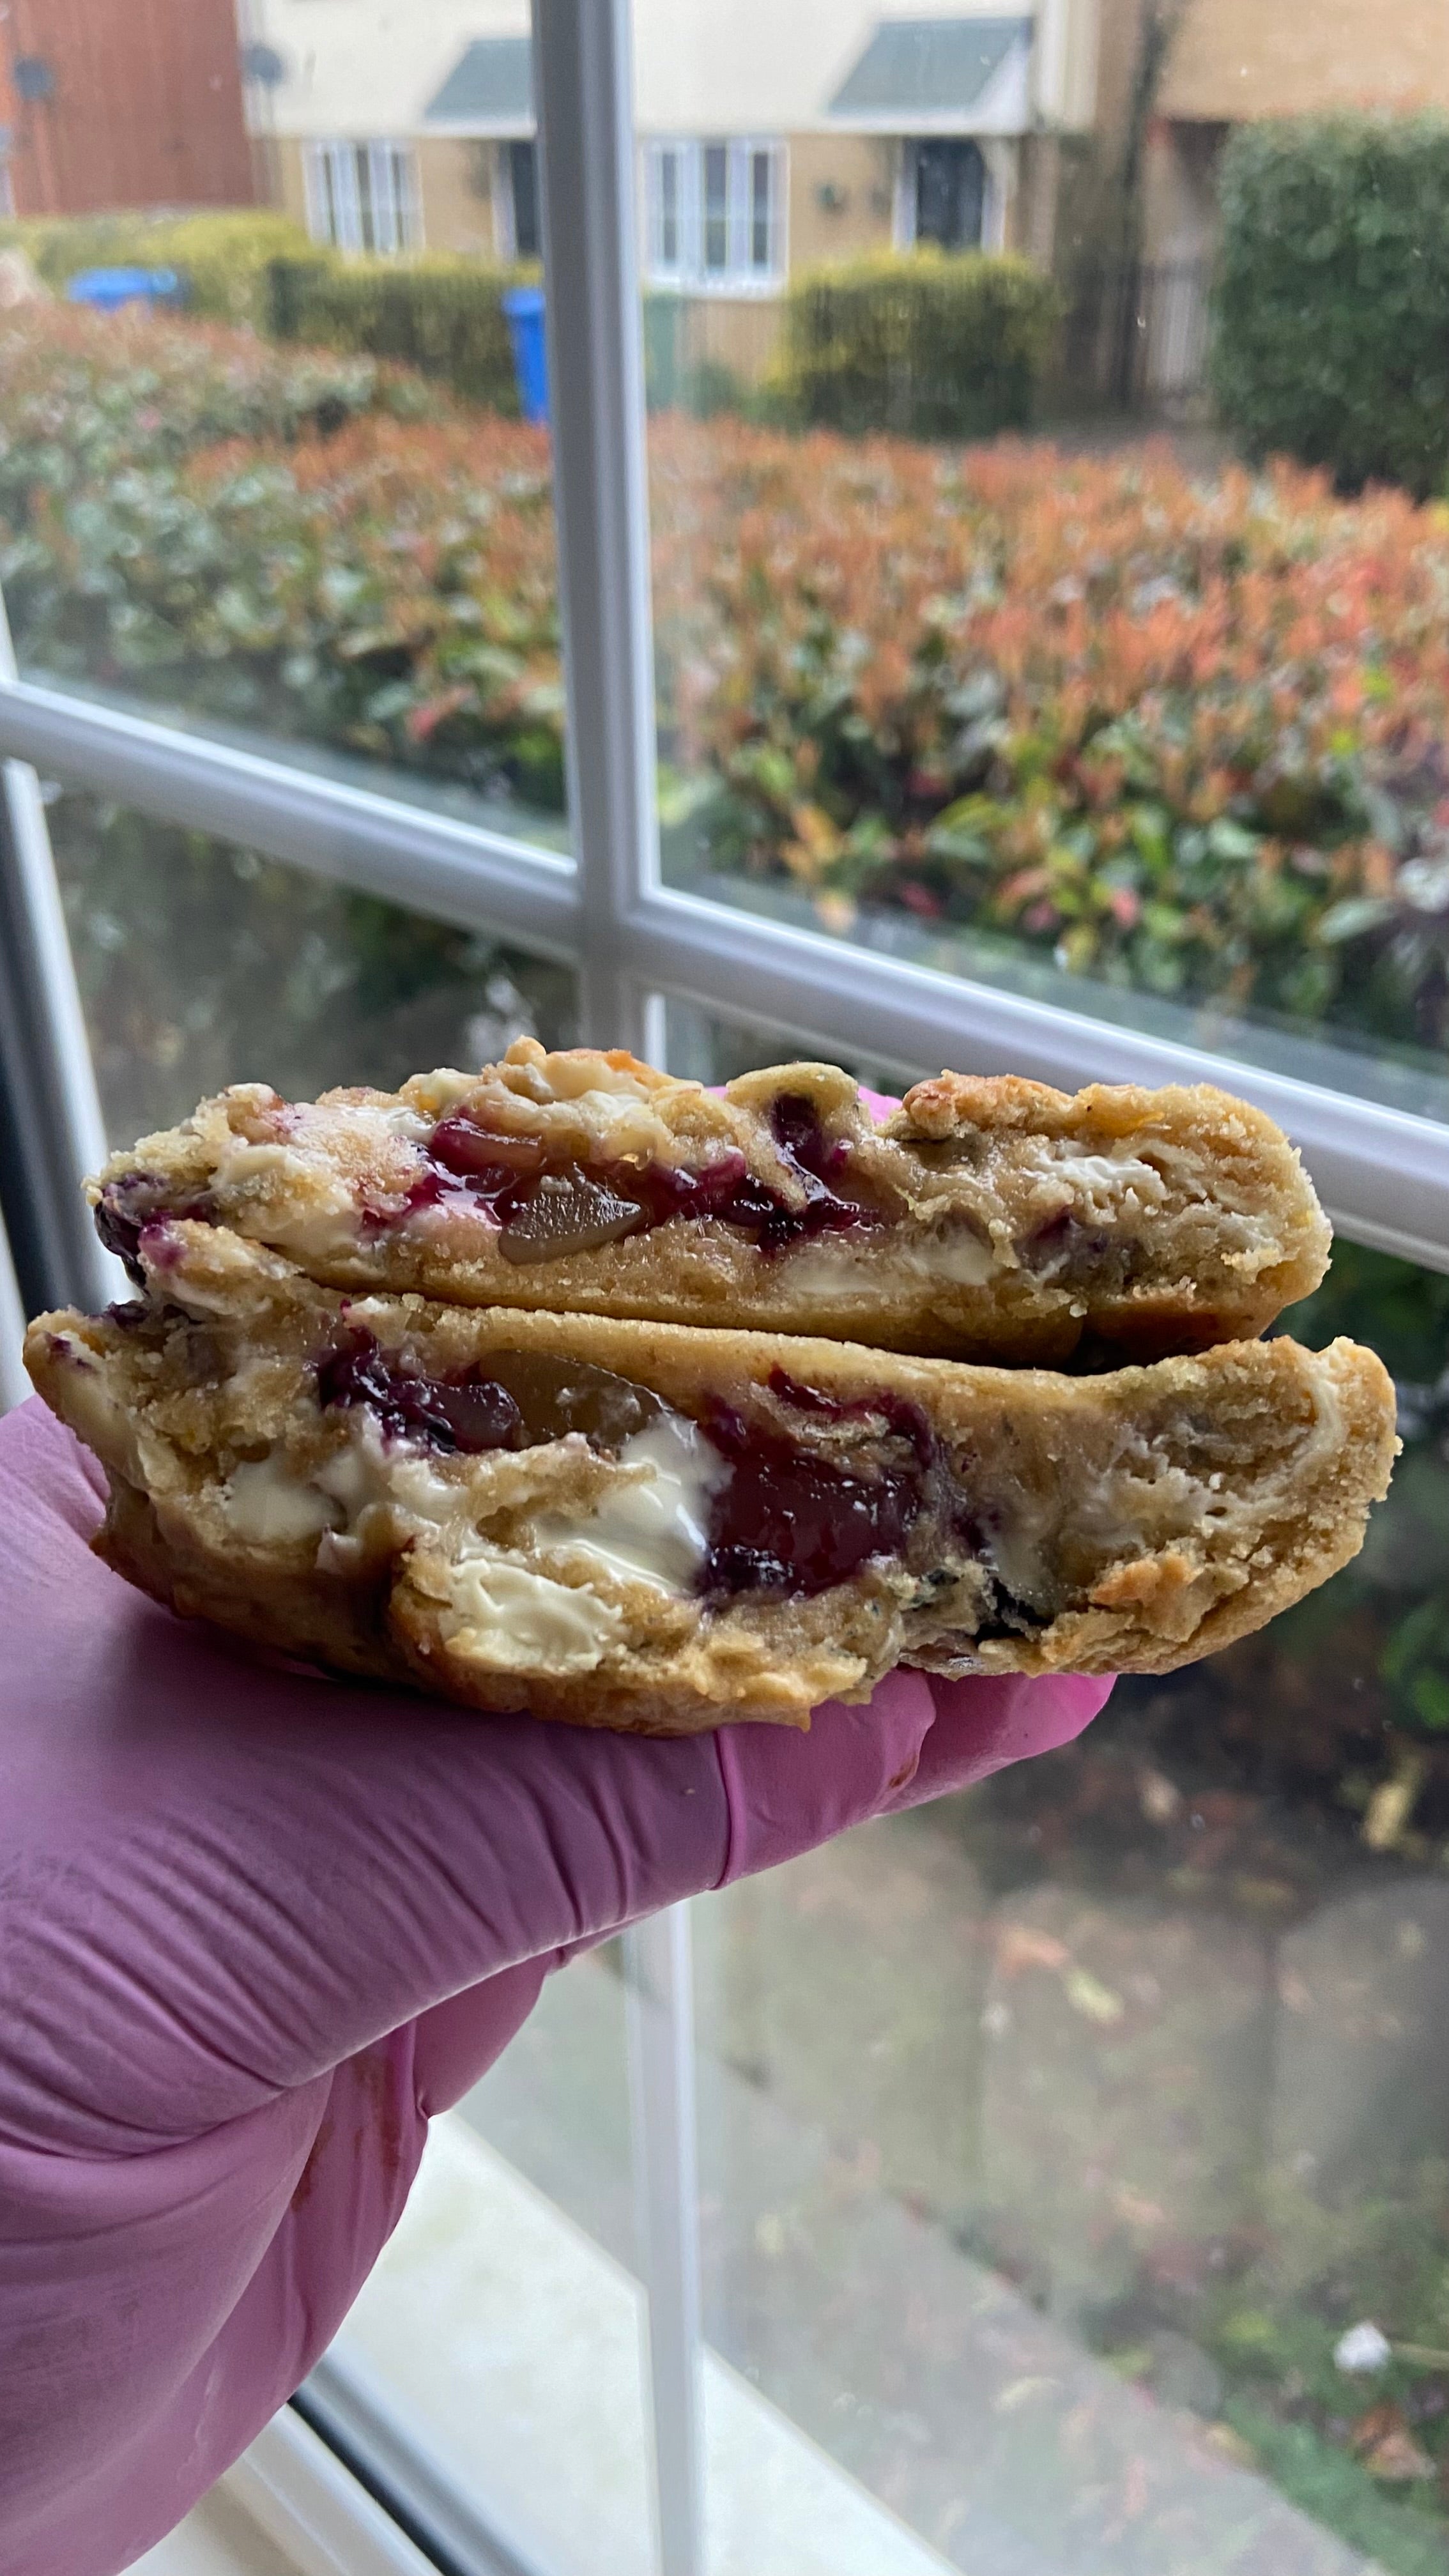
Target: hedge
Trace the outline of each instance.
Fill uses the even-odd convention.
[[[308,251],[307,233],[288,216],[266,209],[246,209],[157,216],[142,212],[0,222],[0,246],[24,249],[43,282],[59,293],[78,272],[96,266],[175,267],[185,280],[188,309],[200,317],[268,329],[271,262]]]
[[[1225,147],[1221,175],[1222,245],[1216,290],[1212,374],[1221,414],[1253,457],[1279,451],[1329,470],[1343,490],[1392,479],[1421,496],[1442,488],[1449,459],[1449,121],[1436,117],[1393,120],[1347,117],[1240,124]]]
[[[0,247],[24,248],[42,281],[59,294],[79,271],[96,266],[175,267],[183,281],[187,311],[201,318],[244,324],[279,339],[391,361],[443,383],[461,397],[514,418],[518,401],[510,338],[501,300],[507,286],[535,278],[533,268],[510,269],[465,258],[347,259],[313,244],[291,217],[261,209],[154,216],[142,213],[0,222]]]
[[[459,258],[340,260],[315,256],[274,259],[269,272],[268,327],[280,338],[396,360],[448,385],[458,396],[509,417],[517,417],[518,400],[511,341],[501,298],[508,287],[537,275],[531,268],[512,269]]]
[[[855,434],[892,431],[923,438],[982,437],[1025,426],[1062,308],[1055,286],[1023,258],[917,249],[905,254],[883,253],[799,272],[785,290],[781,352],[771,372],[771,388],[783,408],[802,422]]]
[[[1449,511],[1386,490],[1350,504],[1298,468],[1194,483],[1165,450],[1099,459],[1016,445],[961,451],[669,416],[650,434],[664,806],[677,842],[705,864],[791,884],[835,922],[859,904],[1007,938],[1099,980],[1365,1034],[1392,1049],[1449,1047]],[[458,411],[440,394],[373,361],[282,349],[184,324],[32,307],[0,325],[0,570],[25,655],[52,669],[384,759],[558,815],[563,803],[563,723],[548,436],[523,424]]]

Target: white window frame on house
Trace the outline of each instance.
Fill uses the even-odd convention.
[[[312,239],[352,254],[398,256],[423,248],[422,202],[416,148],[407,140],[322,138],[307,142],[303,154],[308,229]]]
[[[777,294],[787,270],[788,147],[775,137],[652,137],[643,144],[645,265],[648,283],[694,293],[738,297]]]
[[[628,0],[534,0],[534,68],[538,100],[572,857],[407,801],[406,784],[361,785],[157,719],[140,718],[45,678],[20,678],[0,636],[0,1057],[24,1157],[25,1210],[50,1303],[103,1301],[112,1283],[79,1201],[79,1179],[104,1150],[100,1117],[36,773],[561,960],[577,971],[583,1037],[662,1056],[665,998],[684,998],[725,1023],[769,1025],[823,1054],[1031,1076],[1071,1089],[1086,1081],[1217,1082],[1256,1101],[1295,1138],[1334,1220],[1347,1236],[1449,1272],[1449,1127],[1354,1094],[1134,1028],[680,892],[661,883],[654,798],[655,735],[635,147]],[[661,2576],[700,2576],[703,2560],[699,2286],[688,1909],[677,1909],[630,1936],[635,2156],[643,2182],[657,2525]],[[337,2402],[312,2411],[339,2448],[361,2460],[375,2489],[406,2496],[407,2470],[376,2466],[376,2443]],[[517,2567],[474,2535],[439,2544],[440,2564]],[[409,2503],[412,2529],[436,2528],[439,2505]],[[668,282],[698,285],[681,257]],[[0,1311],[16,1300],[0,1264]]]

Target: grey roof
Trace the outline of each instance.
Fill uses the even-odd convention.
[[[424,112],[424,122],[533,125],[534,111],[530,37],[520,36],[471,40]]]
[[[1013,47],[1030,39],[1030,17],[963,17],[888,21],[877,26],[864,51],[829,104],[831,115],[898,116],[907,124],[914,117],[966,111],[974,107]]]

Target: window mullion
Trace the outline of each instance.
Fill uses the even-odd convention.
[[[1326,1208],[1345,1235],[1449,1273],[1449,1125],[1244,1059],[1224,1056],[858,945],[663,889],[645,898],[630,924],[633,971],[650,987],[693,1000],[703,1009],[752,1025],[762,1020],[805,1033],[827,1053],[991,1074],[1010,1071],[1069,1090],[1091,1081],[1145,1084],[1209,1082],[1253,1101],[1279,1123],[1299,1147]]]
[[[638,2231],[647,2289],[650,2390],[660,2576],[704,2576],[701,2368],[702,2347],[692,1969],[689,1907],[678,1904],[627,1932],[624,1941],[632,2126]]]
[[[654,728],[641,317],[638,280],[628,0],[534,0],[534,38],[559,567],[559,601],[567,706],[566,773],[582,915],[582,1009],[585,1034],[596,1043],[641,1045],[640,999],[630,971],[626,919],[655,872]]]
[[[574,870],[566,857],[435,811],[265,755],[25,681],[8,683],[0,673],[0,753],[39,762],[46,772],[157,817],[205,832],[446,921],[512,938],[571,964],[579,953]]]

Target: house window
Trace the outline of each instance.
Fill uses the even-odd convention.
[[[652,283],[735,293],[777,285],[784,268],[784,147],[772,142],[736,138],[655,142],[646,147],[647,264]]]
[[[346,251],[389,256],[422,247],[422,228],[416,157],[410,144],[388,141],[329,141],[310,145],[307,158],[308,220],[312,237]]]

